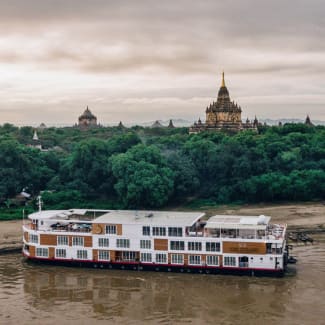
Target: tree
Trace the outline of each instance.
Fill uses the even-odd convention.
[[[119,199],[123,202],[125,206],[136,208],[145,207],[143,208],[160,207],[167,202],[173,190],[174,183],[173,179],[174,175],[171,169],[167,167],[166,161],[161,155],[158,148],[154,146],[146,146],[140,144],[130,149],[125,153],[115,155],[110,158],[109,163],[109,168],[112,172],[116,180],[114,187],[118,195]]]

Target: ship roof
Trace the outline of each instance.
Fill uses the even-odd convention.
[[[259,228],[264,229],[268,224],[271,218],[272,217],[262,215],[258,216],[246,216],[226,215],[216,215],[209,218],[206,225],[206,228]]]
[[[124,224],[138,224],[160,226],[191,226],[206,214],[199,212],[187,212],[165,211],[142,211],[120,210],[113,210],[95,219],[93,223],[101,223]]]
[[[38,220],[43,219],[62,220],[77,221],[81,216],[85,217],[81,220],[87,220],[92,223],[121,224],[136,224],[164,226],[191,226],[205,215],[205,213],[199,212],[160,211],[146,211],[142,210],[138,211],[132,210],[104,210],[82,209],[72,209],[68,210],[45,210],[33,213],[29,215],[29,219],[33,219]]]

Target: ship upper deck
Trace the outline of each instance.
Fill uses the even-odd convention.
[[[61,232],[91,232],[94,224],[110,224],[133,225],[159,227],[180,227],[184,228],[184,236],[189,237],[207,237],[237,239],[260,240],[281,240],[285,238],[286,230],[286,225],[281,224],[270,224],[270,217],[266,216],[248,216],[226,215],[216,215],[206,219],[204,213],[200,212],[157,211],[106,210],[72,209],[70,210],[60,210],[42,211],[31,214],[29,217],[32,221],[30,228],[35,230]]]

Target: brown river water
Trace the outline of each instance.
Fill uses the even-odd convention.
[[[261,278],[241,276],[209,275],[201,275],[105,270],[61,267],[40,265],[27,262],[18,254],[0,256],[0,324],[90,324],[94,323],[107,324],[113,323],[118,324],[180,324],[325,324],[325,243],[294,247],[294,254],[298,259],[298,264],[291,266],[288,274],[283,278]]]

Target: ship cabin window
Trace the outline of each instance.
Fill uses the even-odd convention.
[[[220,243],[212,242],[206,242],[206,251],[211,252],[219,252],[220,250]]]
[[[72,237],[72,246],[84,246],[84,238],[82,237]]]
[[[151,249],[151,240],[140,240],[140,248],[143,249]]]
[[[150,236],[150,226],[143,226],[142,228],[142,232],[143,236]]]
[[[195,251],[201,251],[202,249],[202,243],[200,242],[188,242],[188,250]]]
[[[116,225],[106,225],[106,234],[115,234],[117,233],[116,229]]]
[[[236,266],[236,257],[226,256],[224,256],[224,266]]]
[[[184,250],[185,248],[185,246],[184,241],[170,241],[170,250]]]
[[[87,259],[87,251],[85,250],[77,250],[77,259]]]
[[[189,255],[189,264],[194,265],[200,265],[201,263],[201,256],[199,255]]]
[[[142,253],[141,252],[140,257],[141,262],[152,262],[152,254],[150,253]]]
[[[37,245],[38,241],[38,235],[32,234],[30,236],[30,242],[32,243],[36,243]]]
[[[105,250],[99,250],[98,253],[98,260],[103,260],[108,261],[110,260],[110,256],[109,251]]]
[[[98,246],[101,247],[109,247],[109,238],[98,238]]]
[[[167,263],[167,254],[163,253],[157,253],[156,256],[156,263]]]
[[[38,248],[40,247],[36,248],[36,256],[39,257],[48,257],[48,248]]]
[[[219,264],[219,260],[218,256],[212,255],[207,255],[206,258],[206,264],[210,266],[218,266]]]
[[[130,251],[123,251],[122,254],[122,260],[125,261],[135,261],[136,259],[136,252]]]
[[[130,246],[130,240],[128,239],[117,239],[116,242],[116,247],[119,248],[129,248]]]
[[[57,236],[57,245],[64,246],[68,246],[68,236]]]
[[[166,236],[166,228],[164,227],[154,227],[152,228],[153,236]]]
[[[168,227],[168,236],[173,237],[181,237],[183,236],[183,232],[181,227]]]
[[[184,255],[182,254],[171,254],[171,263],[174,264],[184,264]]]
[[[241,256],[243,257],[239,257],[239,267],[248,267],[249,265],[249,260],[247,256]]]
[[[64,249],[58,248],[57,250],[56,248],[55,254],[56,258],[66,258],[66,249]]]

